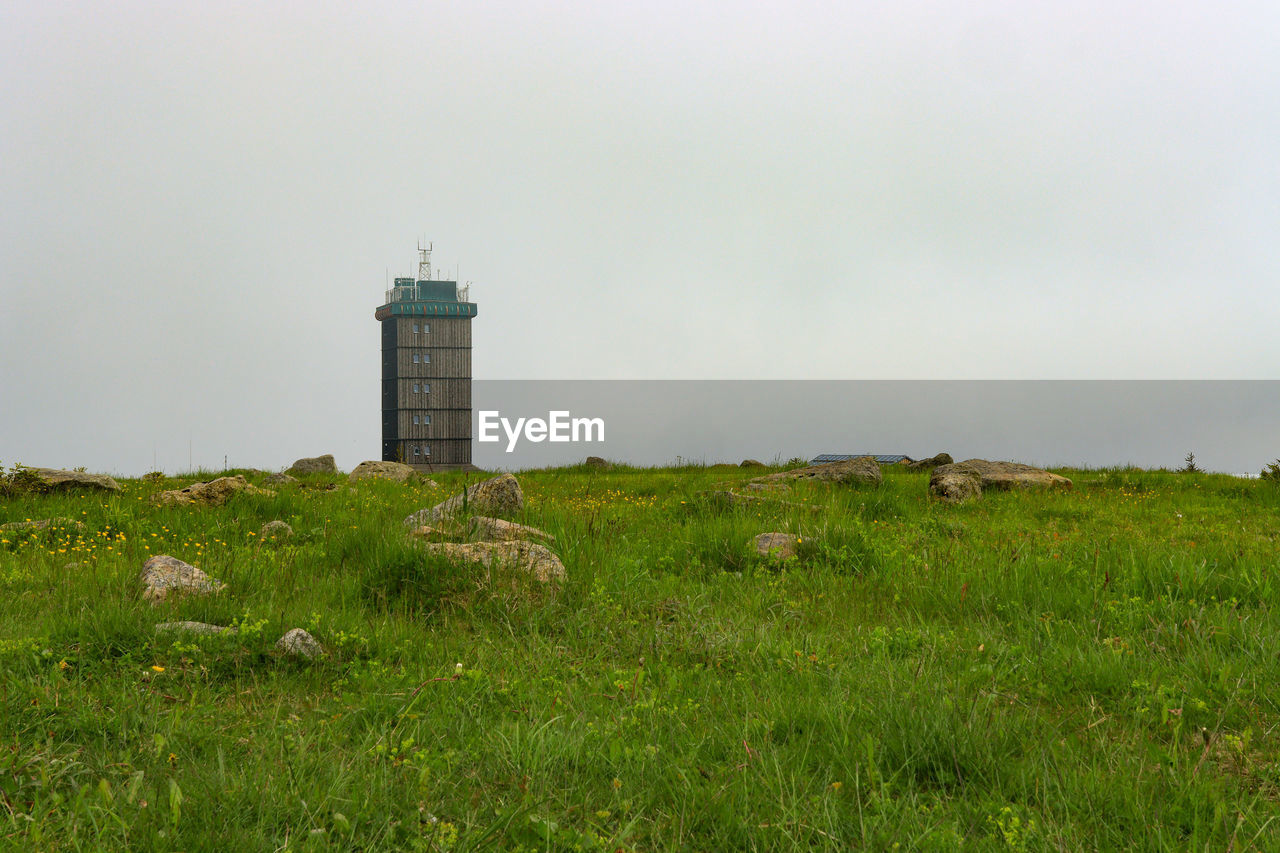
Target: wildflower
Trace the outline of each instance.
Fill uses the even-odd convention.
[[[843,783],[839,781],[833,781],[830,786],[833,791],[838,791],[843,787]]]
[[[152,665],[151,667],[152,671],[159,673],[163,673],[165,671],[165,667],[158,665]]]
[[[619,778],[615,777],[612,781],[612,786],[615,790],[619,790],[622,786],[622,782]]]

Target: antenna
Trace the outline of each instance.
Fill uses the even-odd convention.
[[[433,244],[429,242],[427,247],[423,248],[420,241],[418,245],[419,257],[418,280],[430,280],[431,276],[431,255]]]

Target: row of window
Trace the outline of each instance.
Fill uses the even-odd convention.
[[[412,387],[413,394],[422,393],[426,394],[430,392],[430,383],[414,383]]]
[[[425,353],[421,354],[415,353],[413,356],[413,363],[417,364],[419,363],[426,364],[430,364],[430,353]]]
[[[414,323],[412,327],[413,334],[420,334],[418,333],[426,334],[430,333],[430,323],[425,323],[421,324],[421,331],[418,323]]]
[[[429,414],[413,414],[413,425],[430,425],[431,421]]]
[[[412,445],[411,448],[413,457],[430,457],[430,449],[429,445]]]

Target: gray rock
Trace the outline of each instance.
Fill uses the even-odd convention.
[[[182,489],[165,491],[158,493],[152,497],[153,502],[162,505],[182,505],[197,504],[207,506],[221,506],[238,493],[250,494],[271,495],[275,493],[252,485],[241,474],[217,479],[207,482],[199,482]]]
[[[287,523],[281,520],[273,520],[263,525],[259,533],[259,541],[265,541],[275,539],[286,539],[292,537],[294,532],[291,526]]]
[[[46,519],[18,521],[0,524],[0,531],[39,531],[54,528],[72,528],[78,531],[86,530],[84,523],[66,518],[58,517]]]
[[[185,594],[204,594],[215,593],[225,588],[224,584],[210,577],[197,567],[168,555],[154,555],[145,562],[141,572],[140,579],[144,587],[143,597],[155,604],[170,597]]]
[[[524,506],[523,494],[517,479],[512,474],[504,474],[466,488],[466,501],[460,493],[430,508],[418,511],[407,517],[404,522],[407,527],[416,528],[462,512],[465,508],[466,512],[492,516],[520,513]]]
[[[779,532],[768,532],[757,535],[754,540],[756,551],[760,556],[780,561],[796,556],[799,539],[797,535]]]
[[[876,485],[881,484],[883,477],[879,466],[872,457],[859,457],[854,459],[809,466],[759,477],[751,481],[757,483],[808,480],[824,482]]]
[[[763,462],[753,459],[745,459],[740,463],[739,467],[744,468],[759,468],[766,467]]]
[[[283,635],[276,644],[276,648],[288,655],[309,658],[315,658],[322,655],[324,651],[320,643],[304,629],[294,628]]]
[[[470,522],[470,534],[471,538],[482,541],[504,541],[533,540],[554,541],[554,536],[537,528],[490,517],[482,516],[474,516]]]
[[[419,478],[419,472],[411,466],[406,464],[392,461],[363,461],[349,475],[349,480],[353,482],[365,479],[380,478],[402,483],[406,483]],[[429,482],[430,487],[435,487],[435,483]]]
[[[264,485],[278,486],[297,483],[298,479],[285,473],[275,473],[265,477],[263,481]]]
[[[56,469],[19,467],[13,474],[19,479],[33,479],[39,491],[62,491],[85,490],[115,492],[121,491],[121,486],[111,477],[106,475]]]
[[[523,541],[504,542],[452,543],[431,543],[423,546],[429,553],[441,555],[453,561],[481,565],[492,572],[501,569],[511,569],[545,583],[562,580],[566,577],[566,571],[560,559],[544,545]]]
[[[588,456],[584,463],[587,467],[591,467],[604,469],[608,469],[612,467],[608,461],[598,456]]]
[[[935,497],[948,502],[959,502],[981,496],[984,491],[1039,488],[1072,488],[1072,480],[1050,472],[1020,463],[971,459],[963,462],[937,466],[930,476],[929,492]]]
[[[947,453],[943,452],[927,459],[917,460],[905,463],[907,469],[913,471],[930,471],[939,466],[953,464],[955,460]]]
[[[226,633],[233,636],[237,629],[195,621],[172,622],[160,623],[155,626],[156,633],[188,633],[200,635],[216,635]]]
[[[317,457],[298,459],[285,473],[295,476],[315,474],[336,474],[337,470],[333,454],[328,454]]]

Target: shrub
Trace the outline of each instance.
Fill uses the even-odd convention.
[[[1261,479],[1276,484],[1280,484],[1280,459],[1267,464],[1262,470],[1260,474]]]

